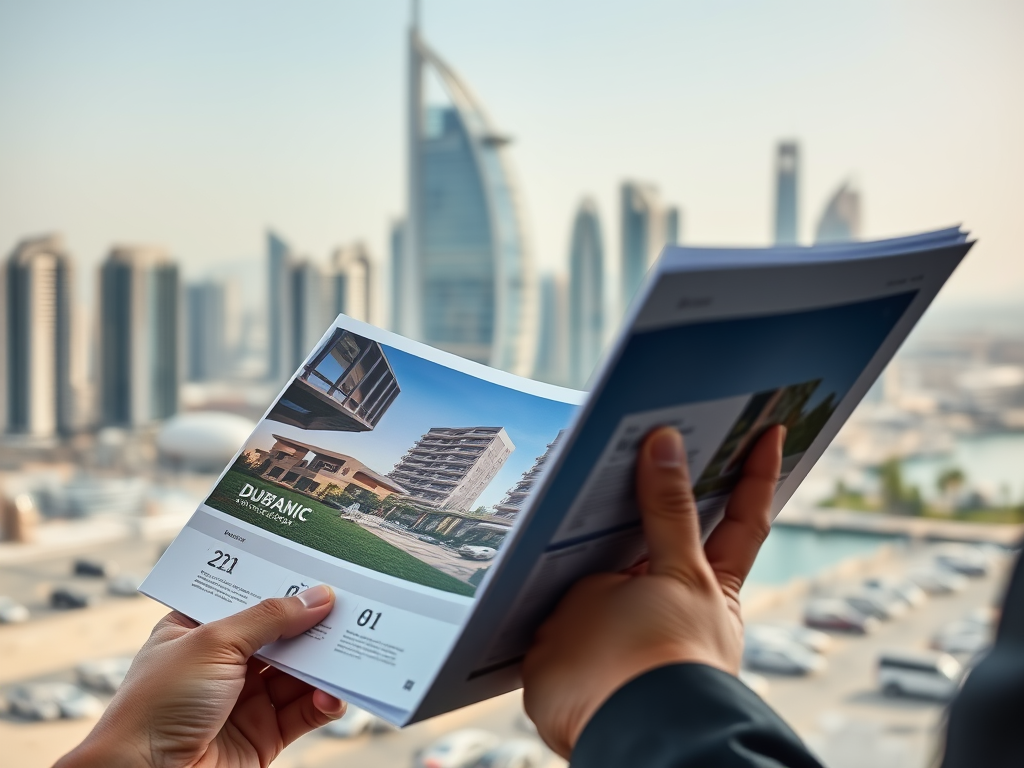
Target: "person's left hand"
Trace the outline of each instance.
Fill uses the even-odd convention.
[[[268,599],[230,617],[201,626],[175,611],[157,623],[151,636],[136,657],[126,679],[95,728],[81,745],[59,761],[55,768],[142,766],[152,768],[265,768],[289,744],[302,735],[343,715],[345,703],[252,657],[262,647],[277,640],[298,635],[324,619],[334,605],[334,595],[328,586],[317,586],[290,598]]]

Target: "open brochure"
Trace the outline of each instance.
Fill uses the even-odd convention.
[[[720,519],[747,452],[764,429],[779,422],[789,427],[773,513],[782,508],[972,245],[963,231],[952,229],[902,239],[809,248],[705,249],[666,247],[635,300],[613,347],[596,374],[591,393],[581,393],[511,376],[341,316],[318,344],[141,587],[142,592],[204,623],[221,618],[269,597],[291,595],[322,582],[334,588],[338,602],[326,620],[299,637],[263,648],[260,658],[400,726],[518,688],[520,663],[535,630],[574,581],[594,572],[622,570],[647,555],[631,485],[638,442],[655,426],[672,424],[684,434],[704,534]]]

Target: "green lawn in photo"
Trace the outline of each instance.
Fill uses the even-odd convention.
[[[461,595],[474,596],[475,587],[446,574],[375,535],[355,523],[339,518],[337,511],[301,493],[280,487],[236,470],[232,469],[225,476],[205,502],[213,508],[302,545],[343,560],[418,584]],[[305,522],[296,521],[290,526],[280,524],[234,502],[245,483],[295,501],[300,501],[312,509]]]

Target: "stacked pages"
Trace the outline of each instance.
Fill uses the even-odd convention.
[[[673,424],[684,434],[704,533],[719,521],[748,449],[768,426],[781,423],[789,427],[773,512],[782,508],[970,248],[966,233],[953,228],[908,238],[807,248],[711,249],[667,247],[653,267],[588,394],[511,376],[341,316],[296,373],[216,485],[142,585],[142,592],[202,622],[222,618],[268,597],[292,595],[318,583],[333,586],[338,602],[326,620],[303,635],[262,648],[260,658],[396,724],[408,724],[518,687],[520,663],[538,626],[573,582],[591,573],[627,569],[647,556],[631,482],[638,443],[653,427]]]

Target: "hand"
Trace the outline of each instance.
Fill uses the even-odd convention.
[[[737,675],[744,645],[739,599],[739,591],[770,528],[770,509],[780,469],[785,427],[777,426],[766,431],[750,454],[721,521],[703,547],[682,437],[676,429],[662,428],[651,433],[642,445],[636,468],[637,494],[650,556],[647,565],[627,574],[598,574],[578,582],[539,631],[523,665],[524,705],[543,740],[567,760],[582,730],[604,702],[625,683],[656,667],[683,662],[703,663]]]
[[[328,586],[317,586],[290,598],[269,599],[227,618],[201,626],[175,611],[160,621],[134,661],[126,679],[95,728],[81,745],[59,761],[55,768],[142,766],[153,768],[264,768],[290,743],[302,735],[343,715],[345,703],[252,657],[262,647],[277,640],[298,635],[324,619],[334,605],[334,595]]]

